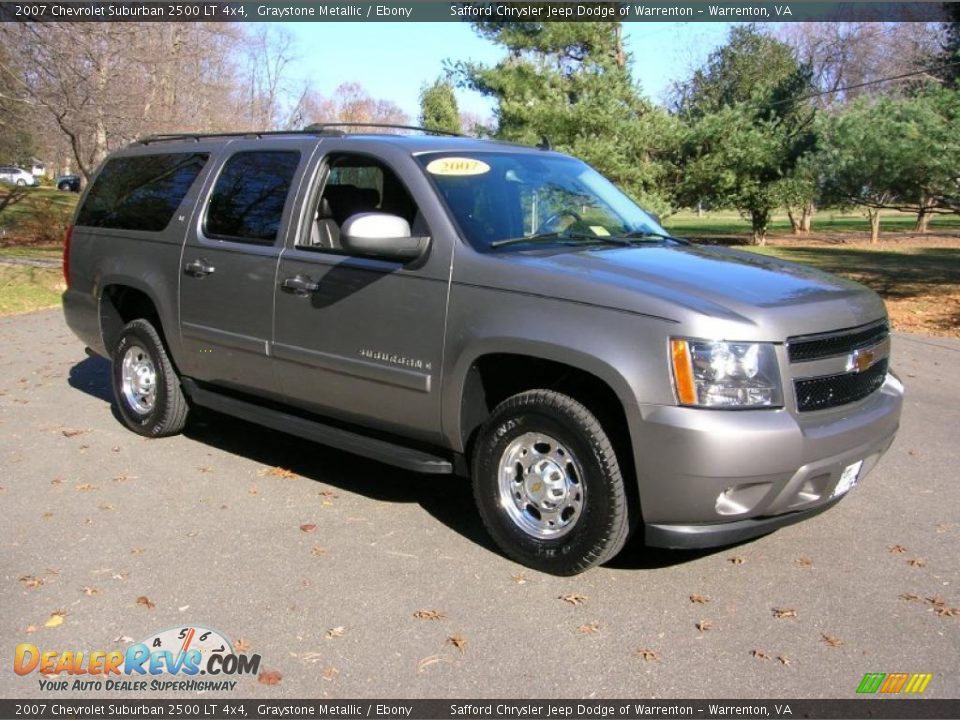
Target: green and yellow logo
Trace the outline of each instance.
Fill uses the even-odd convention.
[[[931,673],[866,673],[857,688],[856,692],[862,694],[873,694],[877,693],[894,694],[901,693],[922,694],[933,677]]]

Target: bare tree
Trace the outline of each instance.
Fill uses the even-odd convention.
[[[396,104],[387,100],[373,98],[361,84],[354,82],[347,82],[338,86],[331,97],[326,97],[314,92],[308,92],[303,101],[303,113],[308,122],[408,124],[411,118]]]

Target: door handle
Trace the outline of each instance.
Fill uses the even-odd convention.
[[[308,277],[304,275],[296,275],[296,276],[285,278],[281,284],[282,289],[297,295],[304,296],[319,290],[319,283],[313,281]]]
[[[215,267],[208,264],[206,260],[202,258],[200,258],[184,266],[184,272],[189,275],[196,277],[203,277],[212,273],[215,272]]]

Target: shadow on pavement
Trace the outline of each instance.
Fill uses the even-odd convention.
[[[476,511],[469,480],[453,476],[419,474],[402,470],[209,410],[193,411],[184,434],[190,439],[270,467],[283,467],[311,480],[376,500],[391,503],[416,503],[436,519],[469,540],[496,554],[500,553],[488,536]],[[648,548],[643,545],[641,527],[617,557],[604,565],[608,568],[622,570],[657,569],[681,564],[714,554],[729,551],[732,546],[695,551]],[[110,362],[104,358],[88,357],[71,368],[68,381],[70,386],[102,401],[110,403],[117,422],[122,422],[115,408],[110,382]]]

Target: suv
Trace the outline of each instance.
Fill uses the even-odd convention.
[[[151,438],[180,432],[193,405],[206,407],[409,470],[470,476],[479,512],[495,543],[512,559],[552,574],[573,574],[614,557],[635,527],[651,547],[696,548],[739,542],[810,517],[832,506],[875,465],[897,432],[904,388],[889,368],[889,324],[881,298],[861,285],[795,264],[724,248],[704,247],[670,236],[651,216],[585,163],[555,151],[456,137],[363,133],[313,126],[302,132],[150,137],[109,156],[83,196],[66,242],[64,310],[69,326],[91,349],[112,359],[112,382],[120,415],[131,430]]]

